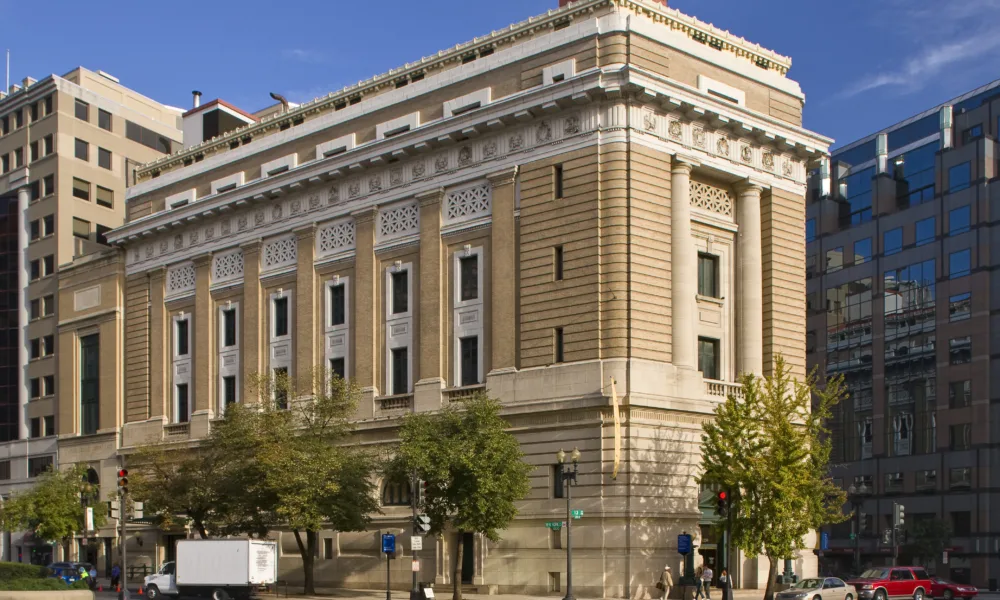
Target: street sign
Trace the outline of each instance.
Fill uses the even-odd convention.
[[[415,559],[413,559],[411,564],[411,568],[412,572],[417,573],[418,573],[420,569],[420,565],[419,560]]]
[[[382,552],[387,554],[391,554],[395,552],[395,534],[382,534]]]
[[[853,540],[857,539],[856,538],[856,534],[852,532],[850,535],[850,539]]]
[[[821,540],[820,549],[825,551],[829,549],[829,532],[821,532]]]
[[[558,530],[562,528],[563,523],[561,522],[546,522],[545,526],[550,529],[554,530]]]
[[[678,549],[679,554],[686,555],[691,552],[692,540],[692,536],[689,534],[680,534],[677,539],[677,543]]]
[[[579,510],[572,510],[571,513],[573,519],[579,519],[583,517],[585,511],[577,509]]]
[[[422,550],[422,537],[418,536],[413,536],[411,539],[411,550],[418,551]]]
[[[94,507],[87,507],[85,520],[86,524],[86,530],[90,531],[94,530]]]
[[[948,558],[949,558],[947,549],[945,550],[942,555],[942,561],[940,561],[944,564],[948,564]]]

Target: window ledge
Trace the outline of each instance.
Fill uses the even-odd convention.
[[[714,304],[721,306],[725,303],[725,297],[715,297],[698,294],[696,299],[700,302],[704,302]]]

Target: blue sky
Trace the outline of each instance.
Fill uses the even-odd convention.
[[[120,1],[82,2],[56,0],[46,3],[0,0],[5,25],[0,33],[0,48],[11,48],[11,81],[65,72],[78,65],[110,72],[129,86],[161,102],[187,108],[192,88],[203,91],[205,100],[220,97],[250,111],[269,104],[268,92],[275,91],[302,102],[550,9],[558,0],[385,0],[361,2],[342,0],[278,2],[253,0],[163,4]],[[844,144],[999,77],[996,59],[1000,38],[991,27],[1000,15],[1000,0],[846,0],[836,3],[802,0],[671,0],[671,6],[794,59],[790,76],[799,81],[807,97],[805,125]]]

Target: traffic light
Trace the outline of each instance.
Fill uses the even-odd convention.
[[[430,517],[424,514],[421,514],[414,517],[413,530],[414,535],[425,535],[429,533],[431,529]]]
[[[719,516],[723,517],[727,516],[728,512],[728,495],[726,491],[718,491],[716,497],[717,504],[716,511]]]
[[[123,468],[118,470],[118,485],[119,493],[124,496],[128,494],[128,470]]]
[[[896,503],[893,504],[894,516],[893,523],[896,528],[902,528],[905,523],[905,514],[904,505]]]
[[[426,497],[426,491],[427,485],[426,481],[422,480],[417,480],[416,493],[416,505],[419,507],[423,505],[425,501]]]

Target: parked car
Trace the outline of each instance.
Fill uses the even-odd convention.
[[[978,588],[971,585],[951,582],[944,579],[935,577],[932,580],[931,594],[933,598],[942,598],[946,600],[952,600],[955,598],[962,598],[966,599],[975,597],[978,593]]]
[[[48,577],[61,579],[68,585],[73,583],[79,579],[79,564],[70,562],[58,562],[47,565]]]
[[[827,577],[825,578],[809,578],[801,580],[788,589],[776,594],[776,600],[854,600],[858,597],[854,587],[835,577]]]
[[[923,600],[932,592],[932,583],[930,578],[923,567],[879,567],[868,569],[859,577],[848,582],[855,587],[860,598],[864,600],[900,600],[904,599]]]

